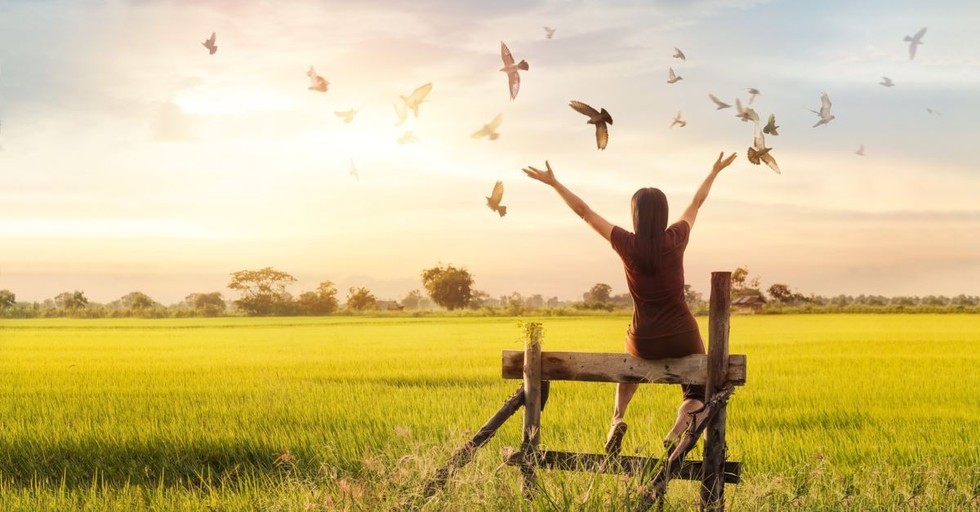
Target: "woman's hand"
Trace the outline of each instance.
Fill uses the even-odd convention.
[[[712,174],[718,174],[722,170],[730,165],[737,156],[737,153],[733,153],[728,157],[724,159],[724,152],[721,152],[718,158],[714,164],[712,170]]]
[[[554,175],[553,171],[550,166],[550,164],[546,159],[546,171],[543,171],[531,166],[521,169],[531,178],[537,180],[547,185],[553,186],[558,183]]]

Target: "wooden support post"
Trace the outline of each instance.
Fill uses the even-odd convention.
[[[684,459],[689,451],[693,449],[701,434],[714,419],[719,411],[723,410],[734,388],[729,386],[707,401],[704,408],[697,414],[693,424],[684,434],[678,444],[669,455],[653,478],[640,502],[637,510],[645,512],[656,504],[662,508],[666,493],[667,485],[670,479],[675,477],[684,470]],[[703,462],[701,463],[702,473],[698,475],[699,479],[707,471]]]
[[[490,440],[501,426],[524,405],[524,389],[522,384],[504,403],[502,407],[483,425],[472,439],[454,453],[443,467],[439,468],[433,477],[426,483],[423,493],[423,497],[428,499],[444,486],[451,474],[471,461],[476,450]]]
[[[536,494],[537,480],[536,469],[540,438],[541,410],[541,390],[542,386],[541,371],[541,338],[542,328],[541,324],[532,322],[525,325],[524,385],[524,416],[521,452],[524,462],[521,467],[522,478],[522,489],[524,496],[527,500],[532,500]]]
[[[730,304],[731,272],[712,272],[709,315],[709,339],[706,393],[706,401],[724,388],[728,372],[730,317]],[[724,510],[724,466],[726,455],[725,427],[726,423],[726,402],[722,402],[716,413],[706,425],[703,467],[704,471],[700,496],[700,507],[702,511],[719,512]]]

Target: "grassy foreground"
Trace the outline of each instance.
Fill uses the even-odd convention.
[[[0,321],[0,510],[391,510],[419,493],[421,482],[501,405],[519,383],[500,379],[500,350],[521,348],[519,320],[495,318],[346,318],[322,319],[48,320]],[[726,488],[729,508],[742,510],[980,510],[980,315],[793,315],[732,318],[731,352],[748,354],[749,381],[732,399],[728,415],[729,458],[744,462],[743,484]],[[499,465],[501,448],[520,444],[520,417],[515,417],[423,510],[522,510],[517,470]],[[613,385],[557,382],[543,415],[542,444],[551,449],[600,452],[612,406]],[[554,472],[541,474],[544,491],[534,506],[542,510],[628,510],[635,504],[642,481],[623,477]],[[660,436],[668,429],[681,394],[678,387],[643,386],[630,408],[624,452],[657,455]],[[545,318],[544,350],[620,351],[628,317]],[[671,483],[669,509],[696,508],[697,490],[693,483]]]

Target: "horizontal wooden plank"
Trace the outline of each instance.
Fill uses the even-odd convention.
[[[561,470],[616,473],[640,474],[645,471],[654,471],[660,463],[660,459],[635,456],[612,456],[601,454],[595,454],[552,451],[539,451],[537,462],[538,467]],[[702,461],[683,461],[677,473],[673,478],[688,480],[701,480],[702,470]],[[725,478],[725,483],[739,484],[742,467],[740,462],[726,461],[724,466]],[[511,465],[521,465],[523,455],[518,451],[509,457],[505,463]]]
[[[541,353],[542,369],[542,380],[558,380],[608,382],[660,383],[671,384],[705,384],[707,377],[707,355],[693,355],[675,359],[645,360],[623,353],[599,353],[546,351]],[[506,379],[523,379],[523,351],[502,351],[502,376]],[[729,371],[727,381],[735,385],[744,385],[746,378],[746,355],[733,354],[729,356]]]

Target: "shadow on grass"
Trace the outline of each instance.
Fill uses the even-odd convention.
[[[91,487],[94,483],[105,486],[177,486],[188,487],[233,486],[269,479],[279,480],[286,475],[301,477],[315,475],[326,462],[334,469],[346,472],[357,472],[360,468],[360,462],[340,460],[322,461],[323,454],[304,453],[258,442],[210,442],[204,441],[172,443],[161,441],[120,445],[97,440],[72,443],[42,444],[35,442],[0,442],[0,481],[4,486],[23,487],[49,486],[73,489]]]

